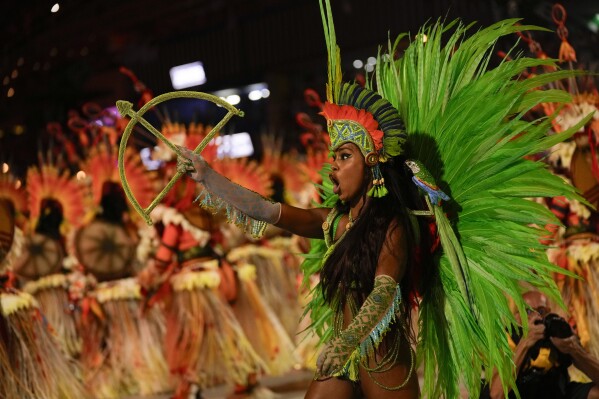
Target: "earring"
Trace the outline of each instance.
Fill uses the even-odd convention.
[[[367,195],[371,197],[380,198],[386,196],[388,193],[388,191],[384,184],[384,178],[381,171],[378,163],[371,167],[373,178],[373,184],[372,188],[368,191]]]

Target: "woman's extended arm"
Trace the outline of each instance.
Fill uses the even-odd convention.
[[[316,208],[312,209],[301,209],[284,204],[271,202],[260,195],[252,191],[239,186],[213,170],[201,156],[183,147],[179,147],[184,158],[178,158],[178,170],[189,173],[191,178],[204,185],[206,189],[229,203],[251,218],[269,223],[299,235],[311,238],[322,238],[322,224],[329,210]]]
[[[310,238],[323,238],[323,232],[322,225],[331,209],[325,208],[316,208],[304,209],[295,207],[285,204],[281,204],[281,216],[279,220],[275,225],[297,235]]]

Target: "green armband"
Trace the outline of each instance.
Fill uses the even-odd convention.
[[[380,275],[375,278],[373,290],[367,298],[357,314],[347,328],[340,333],[340,338],[346,345],[354,347],[359,347],[361,353],[366,354],[371,354],[378,345],[389,328],[389,325],[395,320],[401,301],[401,297],[400,286],[390,276]]]
[[[387,275],[380,275],[375,278],[373,289],[348,327],[328,343],[319,359],[319,374],[338,376],[343,375],[348,377],[352,380],[358,380],[358,373],[360,361],[368,356],[373,355],[376,349],[383,339],[390,326],[397,318],[400,310],[401,300],[401,294],[400,285]]]

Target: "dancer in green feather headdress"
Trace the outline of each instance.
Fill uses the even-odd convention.
[[[548,82],[570,76],[572,72],[553,72],[521,82],[518,77],[528,66],[555,65],[553,61],[517,57],[488,70],[492,48],[498,37],[535,27],[518,26],[515,20],[503,21],[468,35],[469,28],[458,22],[425,26],[400,59],[393,58],[396,48],[390,43],[387,56],[379,56],[373,88],[343,82],[329,1],[320,2],[329,59],[327,97],[323,112],[331,139],[332,164],[322,173],[330,179],[323,184],[323,207],[303,210],[269,201],[234,184],[212,171],[200,156],[184,150],[181,167],[210,192],[250,216],[315,240],[303,266],[306,276],[318,272],[322,278],[307,309],[323,346],[317,365],[316,377],[309,389],[307,398],[351,398],[358,389],[369,398],[417,398],[421,391],[414,371],[420,363],[424,369],[424,396],[457,398],[461,383],[473,398],[479,395],[481,371],[489,374],[496,369],[507,390],[513,388],[515,374],[505,333],[516,324],[507,302],[512,297],[520,312],[526,311],[518,283],[524,280],[559,301],[551,273],[558,270],[546,260],[544,248],[538,241],[545,233],[539,226],[557,222],[550,212],[527,197],[563,195],[581,200],[572,187],[550,174],[541,163],[525,160],[525,156],[544,150],[574,133],[579,127],[549,137],[550,118],[525,122],[523,114],[541,102],[568,102],[568,94],[554,90],[536,90]],[[419,305],[418,338],[412,332],[416,322],[410,318],[411,308]]]

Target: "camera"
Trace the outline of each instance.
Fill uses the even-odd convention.
[[[539,354],[541,348],[548,348],[552,354],[550,356],[556,363],[563,367],[569,367],[572,363],[571,356],[560,352],[551,341],[549,337],[562,338],[567,338],[573,335],[574,333],[569,323],[563,318],[554,313],[548,313],[540,320],[536,320],[534,324],[544,324],[545,328],[544,337],[541,339],[529,350],[528,355],[532,359],[536,359]]]
[[[568,322],[563,318],[554,313],[549,313],[541,320],[534,321],[536,325],[542,323],[545,325],[545,339],[549,339],[549,337],[563,338],[567,338],[573,335],[572,329]]]

